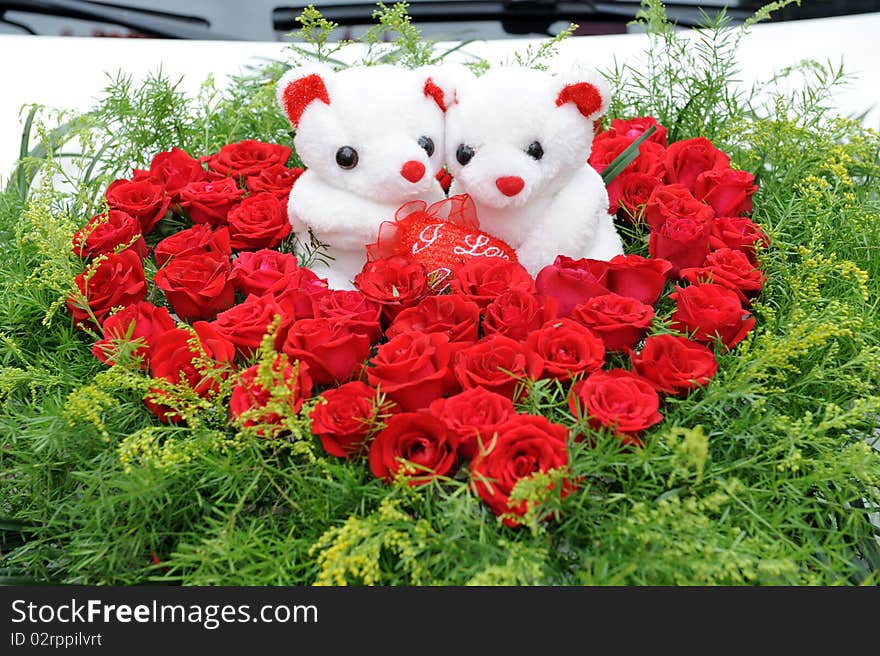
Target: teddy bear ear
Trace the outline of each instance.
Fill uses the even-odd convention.
[[[594,121],[604,114],[610,100],[610,90],[607,83],[597,72],[590,70],[581,70],[569,76],[562,76],[563,85],[556,99],[556,106],[561,106],[572,102],[586,119]]]
[[[474,77],[472,72],[465,65],[441,64],[442,65],[423,66],[417,70],[424,81],[422,90],[425,96],[434,100],[443,112],[456,103],[459,86],[466,80]]]
[[[301,117],[306,108],[314,101],[320,101],[328,105],[331,104],[326,81],[334,74],[331,68],[320,66],[312,66],[310,67],[292,69],[283,75],[277,84],[276,93],[279,104],[293,126],[297,127]]]

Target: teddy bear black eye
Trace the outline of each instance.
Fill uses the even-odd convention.
[[[473,158],[474,154],[474,149],[469,146],[465,144],[460,144],[457,149],[456,154],[456,158],[459,163],[464,166]]]
[[[543,156],[544,152],[542,146],[538,141],[535,141],[530,144],[526,150],[527,154],[536,160],[540,160]]]
[[[358,155],[357,151],[349,146],[343,146],[337,150],[336,157],[336,161],[339,166],[344,169],[352,169],[358,164]]]
[[[424,149],[428,156],[428,158],[432,156],[435,150],[435,146],[433,140],[429,137],[423,136],[418,139],[419,146]]]

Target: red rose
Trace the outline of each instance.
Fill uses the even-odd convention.
[[[272,291],[280,305],[284,308],[288,318],[292,321],[317,316],[317,303],[329,293],[326,279],[320,279],[314,272],[307,268],[300,268],[287,275],[287,285],[280,291]]]
[[[277,164],[262,170],[246,179],[246,186],[252,194],[267,192],[271,193],[282,202],[286,203],[293,185],[304,171],[303,167],[288,168],[282,164]]]
[[[245,301],[219,313],[212,325],[219,334],[234,344],[237,354],[244,359],[249,359],[256,354],[269,327],[278,315],[283,319],[276,337],[275,345],[280,346],[284,341],[287,326],[284,321],[284,311],[271,295],[259,296],[249,295]]]
[[[698,266],[703,262],[709,251],[709,236],[711,228],[711,220],[701,216],[689,217],[682,217],[672,216],[667,219],[659,230],[651,232],[649,240],[649,252],[653,258],[664,259],[672,264],[670,272],[672,276],[679,276],[682,269]]]
[[[616,214],[619,208],[619,201],[623,192],[624,177],[633,174],[647,175],[653,178],[659,178],[663,176],[664,168],[665,148],[661,145],[651,141],[640,143],[638,156],[624,168],[622,172],[607,185],[607,189],[609,200],[609,210],[610,214]],[[589,161],[600,174],[627,148],[631,145],[634,139],[617,136],[600,141],[598,151],[595,146]]]
[[[450,283],[451,293],[463,295],[483,308],[506,290],[517,289],[531,293],[535,293],[535,282],[523,266],[505,259],[492,257],[476,257],[455,269]]]
[[[715,216],[712,208],[697,200],[687,188],[679,183],[657,187],[649,199],[645,209],[645,217],[651,231],[659,231],[670,218],[689,218],[700,223],[709,221]]]
[[[650,135],[646,141],[656,143],[664,147],[667,145],[667,132],[666,128],[658,123],[654,117],[649,116],[626,119],[616,118],[611,122],[610,129],[615,131],[619,135],[634,140],[638,138],[651,127],[655,127],[656,131]]]
[[[257,175],[261,171],[276,165],[285,165],[290,157],[292,151],[289,147],[252,140],[244,140],[236,143],[224,145],[218,153],[206,158],[210,175],[214,178],[225,178],[231,176],[237,178]]]
[[[426,407],[435,399],[459,391],[459,387],[451,370],[451,363],[457,347],[450,344],[446,335],[442,333],[427,333],[410,332],[397,335],[379,348],[366,371],[369,383],[378,388],[405,411],[414,411]]]
[[[202,398],[210,398],[219,390],[219,379],[225,377],[224,366],[232,362],[234,355],[234,346],[218,335],[210,325],[204,322],[196,322],[191,330],[176,328],[154,335],[150,340],[150,373],[155,378],[162,378],[175,385],[184,384]],[[144,403],[164,422],[182,420],[178,408],[164,404],[163,400],[170,400],[166,391],[153,388]]]
[[[296,257],[289,253],[284,253],[271,249],[263,249],[253,252],[241,252],[232,262],[231,280],[236,290],[245,295],[253,294],[259,296],[271,293],[281,292],[287,288],[289,276],[295,275],[299,267]]]
[[[324,449],[330,454],[338,457],[351,458],[360,454],[367,446],[367,442],[372,432],[380,423],[380,412],[377,406],[377,390],[359,381],[353,381],[323,392],[319,401],[310,414],[312,433],[320,438]]]
[[[229,260],[225,254],[217,252],[203,252],[184,255],[171,258],[166,265],[157,272],[154,278],[155,285],[164,291],[167,300],[176,314],[184,321],[190,321],[198,319],[211,319],[218,313],[231,307],[234,303],[234,289],[229,278],[231,270]]]
[[[750,213],[752,209],[752,196],[758,188],[754,183],[754,176],[746,171],[728,169],[705,171],[696,179],[694,195],[698,199],[711,206],[718,216],[736,216]]]
[[[189,183],[207,181],[207,173],[200,162],[181,149],[174,147],[169,151],[160,153],[153,157],[150,167],[150,181],[163,186],[167,194],[176,202],[179,198],[179,192]]]
[[[683,269],[680,274],[682,279],[692,283],[709,282],[719,284],[736,292],[741,302],[747,304],[750,298],[756,295],[762,288],[764,277],[761,271],[755,266],[744,252],[727,248],[723,248],[708,254],[702,267]]]
[[[301,362],[293,364],[278,355],[273,363],[270,371],[261,375],[261,364],[255,364],[239,374],[229,401],[230,419],[244,418],[243,427],[262,426],[257,432],[261,437],[277,437],[282,431],[282,422],[285,417],[295,416],[299,411],[305,398],[311,396],[312,384],[307,365]],[[266,381],[261,376],[267,376]]]
[[[136,218],[140,223],[141,233],[145,235],[149,234],[160,220],[166,216],[170,203],[170,199],[161,185],[155,184],[147,180],[132,181],[126,180],[116,180],[108,186],[105,196],[110,209],[122,211]]]
[[[713,223],[709,240],[711,250],[716,250],[727,247],[745,252],[754,263],[755,260],[755,248],[757,244],[769,246],[769,239],[763,229],[746,217],[717,217]]]
[[[246,191],[239,189],[232,178],[207,182],[196,182],[188,184],[180,190],[179,194],[181,207],[186,210],[188,216],[193,224],[208,224],[215,227],[225,225],[228,219],[228,214],[240,201]]]
[[[654,316],[653,308],[633,298],[611,293],[591,298],[573,310],[571,319],[591,329],[603,342],[606,349],[610,351],[619,351],[636,345],[642,338],[651,324]]]
[[[453,179],[452,176],[445,167],[439,171],[435,177],[440,185],[444,193],[448,193]]]
[[[394,415],[389,419],[385,428],[377,434],[370,448],[369,457],[370,469],[375,476],[388,482],[393,481],[396,476],[402,474],[408,477],[410,485],[423,484],[438,476],[445,476],[451,472],[456,461],[455,447],[445,423],[429,414],[407,412]]]
[[[569,410],[577,417],[583,416],[588,418],[589,425],[595,430],[601,427],[606,427],[622,438],[624,444],[632,443],[641,444],[637,436],[642,431],[662,421],[663,417],[658,411],[660,400],[653,386],[646,380],[634,373],[620,369],[606,371],[598,371],[573,386],[569,398]]]
[[[522,342],[529,334],[557,316],[558,302],[555,298],[548,296],[541,296],[519,289],[511,289],[499,295],[486,307],[483,324],[484,335],[501,334]]]
[[[452,434],[459,454],[462,458],[473,459],[481,446],[489,443],[499,426],[515,414],[515,407],[510,399],[477,386],[445,399],[437,399],[430,404],[429,410],[431,414],[445,422]]]
[[[697,177],[705,171],[729,168],[730,158],[723,152],[714,147],[712,143],[707,139],[701,137],[675,142],[668,147],[665,160],[666,178],[667,183],[672,184],[678,183],[684,185],[690,192],[694,192]]]
[[[600,134],[594,139],[589,160],[591,166],[601,173],[625,150],[634,142],[636,137],[627,137],[613,130],[609,130]],[[664,171],[665,148],[660,144],[650,139],[639,145],[639,155],[623,171],[646,173],[657,176],[662,176]]]
[[[230,232],[230,244],[234,250],[258,250],[264,248],[275,248],[291,231],[291,225],[285,207],[274,194],[263,192],[246,198],[238,205],[229,211],[227,218]]]
[[[370,353],[370,339],[367,335],[354,331],[342,321],[334,319],[317,318],[296,320],[290,327],[282,347],[283,352],[291,357],[307,363],[313,380],[320,385],[338,384],[350,380],[358,375]]]
[[[706,385],[717,371],[717,361],[712,351],[703,345],[681,336],[664,334],[647,337],[641,353],[630,353],[634,371],[648,381],[659,391],[674,395],[680,394],[697,387]]]
[[[531,333],[525,343],[525,349],[528,375],[533,379],[553,378],[567,382],[576,374],[595,371],[604,365],[605,349],[603,342],[588,328],[570,319],[555,319],[548,322],[540,329]]]
[[[513,415],[508,421],[498,427],[496,439],[488,444],[488,448],[478,453],[470,468],[472,484],[476,492],[496,515],[507,515],[524,516],[527,510],[526,501],[514,503],[510,499],[510,495],[518,482],[538,472],[543,473],[568,466],[567,440],[568,431],[565,427],[552,423],[542,416],[522,415]],[[507,526],[516,527],[519,522],[513,517],[508,516],[502,520]],[[569,492],[571,485],[565,482],[561,492],[563,496]]]
[[[81,298],[72,294],[67,301],[67,306],[77,326],[83,325],[96,327],[103,322],[113,308],[124,307],[144,300],[148,291],[141,259],[131,250],[126,250],[118,254],[107,254],[97,265],[93,264],[75,278],[75,283],[80,292]]]
[[[157,266],[161,268],[173,257],[181,257],[209,253],[229,257],[231,253],[228,230],[225,226],[213,231],[209,225],[199,224],[192,227],[170,235],[157,244],[154,251],[154,256]]]
[[[513,400],[520,379],[526,376],[526,358],[523,345],[507,336],[496,334],[485,337],[475,344],[463,350],[456,356],[454,372],[463,389],[470,389],[481,387],[500,394]]]
[[[367,336],[371,344],[377,343],[381,337],[381,306],[367,298],[364,294],[356,290],[329,290],[325,293],[315,296],[316,316],[335,320],[343,322],[350,330]]]
[[[107,318],[103,323],[102,329],[104,337],[93,345],[92,352],[101,362],[113,366],[123,352],[133,359],[140,359],[141,368],[145,369],[149,364],[149,340],[160,333],[175,328],[176,324],[166,309],[147,302],[139,302],[128,306]],[[125,348],[122,344],[131,344],[130,348]]]
[[[422,265],[402,256],[396,256],[367,262],[361,272],[355,276],[354,285],[368,298],[382,306],[383,323],[388,326],[396,315],[404,309],[415,306],[428,292],[427,275]]]
[[[116,249],[124,245],[143,259],[147,254],[147,247],[141,231],[140,221],[123,211],[111,210],[106,213],[93,217],[83,228],[76,232],[73,238],[73,253],[84,259],[89,259],[98,255],[114,253]]]
[[[647,203],[645,213],[647,221],[651,229],[649,248],[652,257],[666,259],[674,266],[671,270],[672,275],[677,276],[680,269],[700,265],[709,251],[709,235],[714,214],[710,207],[696,200],[684,186],[676,184],[657,188]]]
[[[423,299],[414,307],[404,310],[397,315],[387,330],[386,335],[389,339],[405,332],[415,331],[426,333],[438,332],[446,335],[450,342],[475,342],[478,338],[480,307],[462,295],[452,294],[450,295],[429,296]]]
[[[619,180],[619,196],[617,200],[619,208],[616,214],[621,218],[627,219],[633,222],[641,220],[648,201],[654,190],[662,184],[661,178],[650,174],[635,172],[621,174],[615,181]]]
[[[645,258],[634,254],[614,256],[608,263],[607,285],[610,292],[620,295],[633,298],[647,305],[654,305],[659,298],[665,285],[668,273],[672,269],[672,265],[667,261],[659,258]]]
[[[558,317],[568,317],[575,306],[580,304],[592,297],[608,293],[607,283],[609,262],[589,259],[574,260],[566,256],[558,255],[553,264],[545,267],[537,274],[536,283],[538,293],[556,298],[558,302]]]
[[[717,335],[729,349],[738,344],[755,325],[755,319],[750,317],[748,312],[744,310],[736,293],[720,285],[707,283],[678,288],[670,296],[676,303],[676,308],[672,316],[671,326],[675,329],[692,334],[694,340],[702,342],[712,342]]]

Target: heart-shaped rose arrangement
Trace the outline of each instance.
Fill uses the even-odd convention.
[[[73,249],[85,264],[67,304],[76,324],[97,335],[92,352],[106,364],[140,369],[152,378],[145,402],[162,422],[187,422],[208,400],[228,402],[229,426],[268,439],[284,439],[288,420],[305,415],[327,453],[342,458],[367,458],[372,473],[386,481],[405,476],[411,485],[458,473],[465,463],[475,491],[508,525],[515,526],[528,504],[512,492],[519,481],[539,473],[562,472],[548,483],[564,496],[577,486],[566,474],[569,435],[580,441],[592,431],[606,431],[637,447],[645,430],[662,421],[661,400],[707,384],[718,368],[713,349],[734,347],[755,324],[746,308],[763,283],[754,249],[767,238],[750,218],[753,177],[729,167],[729,158],[705,139],[683,140],[666,147],[666,131],[650,117],[616,122],[596,137],[590,164],[601,171],[651,126],[656,130],[641,146],[639,156],[609,184],[609,197],[620,220],[649,229],[648,257],[627,253],[608,262],[559,257],[533,280],[506,245],[479,231],[467,197],[454,197],[434,207],[408,206],[382,230],[353,291],[331,290],[291,252],[286,200],[300,170],[287,168],[290,148],[254,141],[236,142],[198,160],[178,148],[155,156],[149,169],[112,183],[106,191],[107,208],[74,236]],[[572,425],[558,425],[541,416],[517,412],[533,381],[551,378],[566,386]],[[667,289],[674,304],[667,329],[655,323],[655,304]],[[608,359],[629,365],[607,368]]]

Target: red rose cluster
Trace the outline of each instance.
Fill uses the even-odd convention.
[[[742,307],[762,287],[753,247],[765,237],[746,217],[718,218],[706,194],[696,198],[685,184],[705,185],[711,152],[693,160],[655,141],[677,177],[662,169],[644,204],[651,231],[651,258],[622,254],[609,262],[559,257],[534,278],[517,262],[497,257],[475,257],[454,268],[445,294],[432,290],[424,265],[400,254],[366,262],[351,291],[329,290],[325,281],[278,247],[290,231],[285,202],[300,170],[287,168],[290,148],[245,140],[199,160],[178,149],[155,156],[149,169],[112,183],[106,193],[108,211],[90,220],[74,237],[73,249],[86,265],[67,304],[77,325],[100,333],[92,352],[108,365],[132,361],[156,381],[145,402],[162,422],[186,420],[171,390],[183,389],[193,399],[217,399],[223,379],[232,381],[229,420],[267,438],[282,434],[284,421],[302,410],[307,398],[312,432],[331,456],[366,459],[373,475],[388,482],[404,476],[412,486],[456,474],[465,463],[475,492],[512,527],[527,510],[525,502],[509,498],[518,480],[567,467],[570,427],[516,411],[531,381],[553,378],[566,387],[577,440],[589,429],[606,431],[624,443],[638,445],[644,431],[662,421],[661,404],[664,395],[681,395],[708,383],[718,367],[712,348],[719,341],[732,348],[754,324]],[[691,284],[670,294],[677,305],[671,323],[684,334],[651,334],[656,305],[672,276]],[[617,123],[596,140],[634,139],[653,119]],[[174,215],[186,228],[157,239]],[[678,221],[708,226],[705,231],[663,228]],[[152,258],[156,272],[151,290],[144,271],[144,259]],[[274,339],[274,363],[255,357]],[[563,479],[559,495],[571,493],[576,482]]]
[[[729,157],[705,138],[682,140],[666,146],[667,131],[649,116],[628,120],[614,119],[609,129],[596,135],[589,161],[600,173],[627,147],[653,126],[657,130],[639,146],[639,155],[608,186],[611,209],[621,220],[646,224],[649,229],[649,252],[651,257],[669,261],[669,277],[692,284],[676,290],[670,297],[677,303],[671,326],[703,342],[709,342],[718,337],[728,347],[734,347],[755,324],[747,310],[751,300],[762,288],[764,276],[757,266],[755,247],[769,242],[765,233],[746,216],[752,209],[752,196],[757,189],[752,173],[731,169]]]

